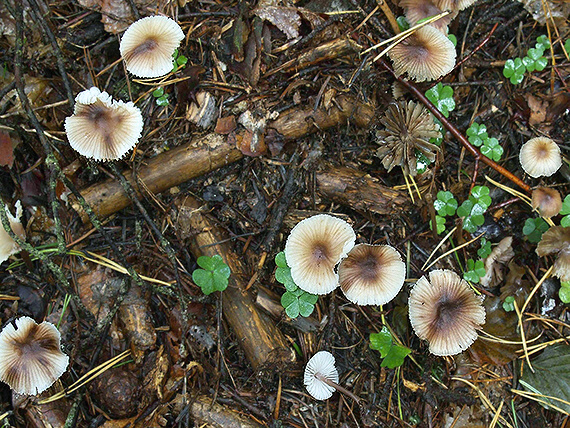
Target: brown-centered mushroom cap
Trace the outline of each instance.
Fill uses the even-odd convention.
[[[358,244],[349,252],[347,257],[340,264],[338,270],[341,288],[349,301],[361,305],[382,305],[387,303],[395,297],[403,286],[406,272],[405,265],[396,249],[387,245],[381,245],[377,246],[365,244]]]
[[[304,374],[304,384],[311,396],[319,400],[325,400],[331,397],[335,390],[336,389],[319,378],[320,376],[324,377],[337,384],[339,380],[338,372],[335,366],[335,358],[329,351],[318,351],[307,363]]]
[[[421,20],[440,14],[443,11],[435,5],[431,0],[401,0],[400,5],[405,11],[406,20],[410,23],[411,27],[416,24]],[[430,24],[443,33],[447,35],[447,27],[449,24],[458,13],[451,13],[435,21]]]
[[[556,259],[554,263],[553,275],[558,276],[562,282],[570,282],[570,227],[554,226],[544,233],[536,249],[536,253],[541,257],[551,254],[556,255]]]
[[[53,384],[65,372],[70,358],[61,351],[60,344],[60,333],[53,324],[46,322],[38,324],[30,317],[22,317],[14,320],[15,328],[13,323],[6,325],[0,334],[0,380],[8,384],[18,394],[35,395],[41,393]]]
[[[12,255],[18,253],[21,249],[4,228],[0,222],[0,264],[6,260]],[[15,205],[16,209],[16,217],[13,216],[6,206],[6,212],[12,231],[16,234],[23,238],[25,237],[25,232],[20,220],[22,213],[21,201],[17,201]]]
[[[141,135],[143,128],[143,120],[140,110],[132,102],[114,101],[107,92],[101,92],[96,86],[77,94],[74,114],[65,120],[65,130],[70,144],[77,152],[86,157],[101,161],[120,159],[134,147]]]
[[[393,62],[394,70],[397,75],[407,73],[410,79],[420,82],[428,80],[434,80],[449,73],[455,65],[456,53],[455,47],[451,41],[440,31],[429,24],[420,28],[411,36],[404,40],[389,51],[388,54]]]
[[[552,139],[545,137],[537,137],[530,140],[521,147],[519,158],[522,167],[528,175],[534,178],[542,176],[551,176],[561,167],[562,163],[560,148]]]
[[[337,264],[342,260],[354,245],[356,238],[355,232],[349,224],[343,220],[326,214],[319,214],[303,220],[292,229],[285,245],[285,255],[287,263],[291,270],[291,276],[298,287],[309,293],[316,294],[327,294],[339,286],[338,276],[334,269]]]
[[[409,303],[409,315],[411,324],[418,337],[428,341],[430,352],[436,355],[444,356],[457,354],[468,348],[477,338],[477,331],[485,321],[485,310],[482,304],[482,298],[476,295],[466,282],[462,279],[455,272],[447,270],[435,270],[429,273],[429,281],[424,275],[419,279],[410,292]]]
[[[129,26],[121,38],[120,47],[120,53],[125,61],[127,70],[136,76],[144,78],[154,78],[162,76],[170,72],[173,67],[173,54],[184,38],[184,33],[178,24],[173,20],[165,16],[150,16],[138,20]]]
[[[558,214],[562,207],[562,201],[560,193],[556,190],[552,188],[542,187],[538,187],[532,191],[532,204],[533,208],[538,210],[542,217],[552,217]]]

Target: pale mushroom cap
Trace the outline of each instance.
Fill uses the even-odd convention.
[[[60,333],[53,324],[46,322],[38,324],[30,317],[22,317],[15,320],[16,329],[12,322],[5,326],[0,335],[0,380],[8,384],[16,393],[30,395],[39,394],[51,386],[65,371],[70,358],[61,351],[60,344]]]
[[[553,275],[558,277],[561,281],[566,282],[570,281],[570,227],[556,226],[552,227],[543,234],[541,240],[537,245],[536,252],[541,257],[551,254],[557,255],[557,257],[554,263]]]
[[[430,353],[441,356],[454,355],[466,350],[477,338],[477,331],[485,321],[485,310],[482,304],[482,297],[477,296],[465,281],[458,276],[455,272],[447,270],[435,270],[429,273],[429,282],[425,276],[418,280],[410,292],[409,303],[409,315],[411,324],[418,337],[428,341]]]
[[[8,233],[4,230],[3,224],[0,223],[0,264],[6,260],[12,255],[18,253],[21,249]],[[24,239],[25,235],[24,229],[20,221],[22,213],[21,201],[17,201],[15,205],[16,209],[16,217],[12,216],[11,212],[6,208],[6,213],[9,220],[12,231]]]
[[[434,80],[451,72],[455,64],[456,54],[455,46],[443,33],[430,25],[426,25],[418,30],[412,35],[394,47],[388,53],[393,62],[394,70],[397,75],[407,73],[410,79],[420,82],[428,80]]]
[[[304,374],[304,384],[310,395],[319,400],[325,400],[329,398],[333,395],[335,388],[329,385],[316,377],[317,372],[318,373],[333,382],[338,383],[339,379],[338,372],[335,366],[335,358],[330,352],[324,351],[318,351],[307,363]]]
[[[416,24],[421,20],[437,15],[444,12],[439,8],[430,0],[400,0],[400,6],[405,9],[405,15],[407,20],[410,24],[412,26]],[[452,20],[456,15],[456,13],[452,13],[435,21],[430,24],[443,33],[447,33],[447,27]]]
[[[141,135],[143,128],[143,120],[140,110],[132,102],[114,101],[108,93],[102,92],[95,86],[77,95],[74,114],[65,120],[65,129],[71,147],[84,156],[98,161],[115,160],[120,159],[136,145]]]
[[[552,139],[545,137],[537,137],[530,140],[521,147],[519,158],[522,167],[528,175],[534,178],[553,175],[561,167],[562,163],[560,148]]]
[[[339,266],[338,271],[341,288],[348,300],[359,305],[382,305],[387,303],[395,297],[403,286],[406,273],[405,264],[397,250],[390,246],[386,245],[377,246],[364,244],[359,244],[353,248]]]
[[[153,16],[143,18],[131,24],[122,36],[120,44],[120,53],[125,61],[127,70],[136,76],[144,78],[154,78],[162,76],[170,72],[173,67],[173,54],[185,36],[179,25],[173,20],[165,16]]]
[[[539,187],[532,191],[532,205],[534,209],[538,209],[539,213],[544,217],[552,217],[558,214],[562,207],[562,201],[560,193],[556,190],[552,188]]]
[[[438,7],[442,10],[446,10],[457,11],[463,10],[475,3],[478,0],[433,0],[437,7]]]
[[[326,294],[338,287],[339,283],[338,275],[333,268],[345,257],[355,244],[356,236],[351,226],[344,220],[325,214],[319,214],[303,220],[292,229],[285,245],[285,255],[287,263],[291,270],[292,278],[299,288],[309,293],[316,294]]]

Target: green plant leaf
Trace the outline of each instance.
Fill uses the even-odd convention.
[[[436,107],[445,117],[448,117],[450,111],[454,110],[455,106],[455,102],[453,98],[453,90],[451,86],[443,86],[441,82],[435,86],[428,90],[425,94],[426,96]]]
[[[409,29],[410,27],[409,23],[406,19],[405,16],[398,16],[396,19],[397,22],[399,27],[400,31],[404,31]]]
[[[467,129],[466,133],[470,142],[475,146],[479,147],[489,138],[486,127],[483,123],[479,125],[476,121]]]
[[[480,242],[481,246],[477,251],[478,256],[483,259],[487,257],[491,254],[492,249],[491,248],[491,242],[489,241],[484,237],[482,237]]]
[[[213,272],[201,269],[197,269],[193,271],[192,276],[193,281],[200,287],[205,295],[208,295],[215,291]]]
[[[520,383],[529,391],[558,399],[552,399],[544,397],[539,397],[547,408],[549,403],[569,413],[570,413],[570,405],[564,402],[570,402],[570,346],[563,344],[555,344],[546,348],[542,354],[532,361],[534,372],[530,369],[524,370]]]
[[[282,295],[281,300],[281,304],[285,310],[287,316],[294,319],[298,317],[300,313],[299,301],[298,296],[292,293],[287,291]]]
[[[445,218],[438,215],[435,216],[436,220],[437,229],[436,231],[438,235],[444,232],[446,227],[445,226],[446,219]],[[430,230],[433,230],[433,225],[431,219],[430,222]]]
[[[450,33],[449,33],[447,37],[448,37],[451,42],[452,42],[455,47],[457,46],[457,39],[455,35]]]
[[[165,95],[162,96],[156,99],[156,104],[160,106],[165,106],[169,104],[169,101],[167,96]]]
[[[202,256],[197,259],[197,264],[203,269],[196,269],[192,274],[193,281],[199,286],[200,286],[204,294],[208,295],[216,291],[222,291],[226,289],[228,285],[228,281],[231,274],[230,268],[225,263],[222,257],[218,255],[211,256],[213,257]]]
[[[533,243],[537,243],[542,239],[542,234],[548,230],[550,226],[540,217],[535,218],[528,218],[525,222],[523,229],[523,234],[527,236],[528,240]]]
[[[503,75],[510,80],[512,84],[518,84],[522,82],[526,68],[523,62],[520,58],[515,58],[514,60],[510,59],[506,61],[503,71]]]
[[[514,310],[514,304],[515,300],[514,296],[507,296],[505,299],[505,300],[502,305],[504,310],[507,312],[510,312]]]
[[[298,289],[293,292],[287,291],[281,296],[281,303],[284,308],[287,315],[291,318],[295,318],[299,316],[308,317],[314,310],[314,306],[318,300],[318,296],[306,292],[300,289]]]
[[[480,278],[484,276],[486,272],[484,266],[483,260],[473,261],[475,260],[471,259],[467,260],[467,261],[467,267],[466,271],[463,276],[465,280],[475,283],[479,283]]]
[[[540,49],[542,49],[544,51],[549,48],[550,48],[550,42],[547,36],[546,35],[542,35],[538,37],[537,37],[536,41],[535,48]]]
[[[564,48],[566,52],[566,53],[570,55],[570,39],[567,39],[564,44]]]
[[[164,95],[164,88],[162,87],[158,87],[160,88],[155,89],[152,93],[153,96],[157,98],[158,98]]]
[[[488,138],[484,143],[481,149],[481,153],[491,159],[495,161],[499,161],[503,153],[503,149],[496,138]]]
[[[568,282],[561,282],[561,286],[559,290],[559,297],[562,302],[566,304],[570,303],[570,283]]]
[[[389,351],[392,346],[393,341],[392,336],[390,332],[386,326],[383,326],[381,331],[378,333],[370,333],[370,349],[376,350],[380,352],[383,359],[387,355]]]
[[[434,202],[434,207],[437,211],[439,215],[444,217],[454,215],[458,206],[458,203],[451,192],[447,191],[439,191],[437,194],[437,198]]]
[[[284,251],[280,251],[282,252],[277,253],[275,257],[275,262],[278,267],[286,268],[289,267],[287,263]]]
[[[380,367],[386,367],[390,369],[393,369],[402,365],[405,359],[405,357],[411,353],[411,351],[409,348],[394,344],[393,344],[390,349],[388,353],[382,362]]]

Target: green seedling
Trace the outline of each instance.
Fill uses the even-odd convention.
[[[314,310],[315,305],[318,299],[318,296],[306,292],[297,286],[291,276],[291,269],[287,264],[284,252],[281,252],[276,255],[275,260],[277,267],[275,274],[275,277],[277,281],[284,285],[287,291],[281,296],[281,303],[287,315],[291,318],[296,318],[300,315],[304,317],[310,316]]]
[[[176,49],[173,54],[173,67],[172,72],[174,73],[182,69],[186,66],[188,59],[184,55],[180,55],[178,49]]]
[[[405,17],[406,16],[398,16],[396,19],[396,21],[401,32],[408,30],[410,27],[409,23]]]
[[[390,369],[393,369],[402,365],[406,356],[412,351],[409,348],[396,344],[389,330],[385,325],[379,333],[370,333],[370,348],[379,351],[383,360],[380,367],[386,367]]]
[[[570,303],[570,282],[561,282],[561,285],[559,291],[559,297],[562,302],[566,304]]]
[[[523,227],[523,234],[528,237],[529,242],[533,243],[537,243],[541,240],[543,233],[549,229],[549,225],[540,217],[535,218],[528,218],[525,223]]]
[[[160,106],[164,106],[169,104],[168,96],[165,92],[164,88],[160,87],[156,89],[155,89],[152,94],[156,99],[156,104]]]
[[[560,213],[563,216],[560,222],[560,225],[564,227],[569,227],[570,225],[570,195],[567,195],[564,199]]]
[[[487,157],[495,161],[499,161],[503,153],[503,149],[500,145],[498,140],[495,138],[488,138],[483,144],[481,148],[481,153]]]
[[[200,287],[205,295],[208,295],[216,291],[222,291],[226,289],[228,285],[228,281],[231,273],[230,269],[219,254],[211,257],[202,256],[197,259],[197,264],[201,267],[193,271],[192,276],[193,281]]]
[[[485,276],[486,272],[483,261],[481,260],[474,261],[473,259],[467,259],[467,268],[464,273],[463,278],[468,281],[474,283],[479,283],[481,277]]]
[[[462,204],[457,210],[457,215],[463,218],[463,228],[470,233],[474,233],[479,226],[483,225],[484,221],[484,214],[492,202],[491,198],[489,195],[489,188],[486,186],[474,186],[468,199],[462,203]]]
[[[446,220],[444,217],[437,215],[435,216],[437,229],[436,231],[438,235],[444,232],[446,228],[445,225]],[[430,222],[430,230],[433,230],[433,225],[431,219]]]
[[[526,68],[527,72],[539,71],[543,71],[547,64],[548,64],[548,60],[544,56],[544,49],[532,48],[528,50],[527,55],[522,60],[522,61]]]
[[[434,207],[438,213],[438,215],[443,217],[448,216],[453,216],[456,212],[457,206],[458,208],[458,203],[451,192],[447,191],[439,191],[437,194],[437,198],[434,202]]]
[[[455,109],[455,102],[453,98],[453,90],[451,86],[445,86],[440,82],[435,86],[428,90],[425,94],[426,96],[436,107],[445,117],[449,117],[449,112]]]
[[[507,296],[505,299],[505,300],[502,305],[504,310],[507,312],[510,312],[514,310],[514,306],[515,298],[512,296]]]
[[[486,126],[483,124],[478,124],[477,122],[473,122],[471,126],[467,129],[466,133],[468,137],[469,142],[475,146],[480,147],[485,141],[489,139]]]
[[[491,242],[489,241],[484,237],[482,237],[480,242],[481,246],[478,250],[477,253],[480,258],[483,259],[487,257],[491,254]]]
[[[535,47],[537,49],[541,49],[545,51],[550,48],[550,42],[547,35],[542,35],[538,37],[537,36]]]
[[[522,82],[526,68],[521,59],[518,58],[513,59],[508,59],[504,66],[503,73],[504,77],[508,78],[513,85],[516,85]]]

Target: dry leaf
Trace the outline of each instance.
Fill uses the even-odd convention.
[[[548,107],[548,103],[545,101],[541,101],[540,99],[529,94],[526,97],[527,102],[531,112],[530,114],[529,123],[531,125],[536,125],[541,123],[545,121]]]
[[[12,141],[9,134],[0,130],[0,166],[7,166],[10,168],[12,167],[14,159],[13,152],[13,146]]]
[[[481,285],[484,287],[494,287],[502,281],[504,277],[503,268],[510,260],[514,256],[514,252],[512,248],[512,243],[513,237],[511,236],[501,240],[497,246],[493,249],[491,253],[484,261],[486,274],[480,280]]]
[[[261,19],[268,21],[274,25],[286,35],[288,39],[295,39],[299,37],[299,30],[301,23],[301,18],[296,8],[276,6],[262,6],[255,9],[254,13]]]

